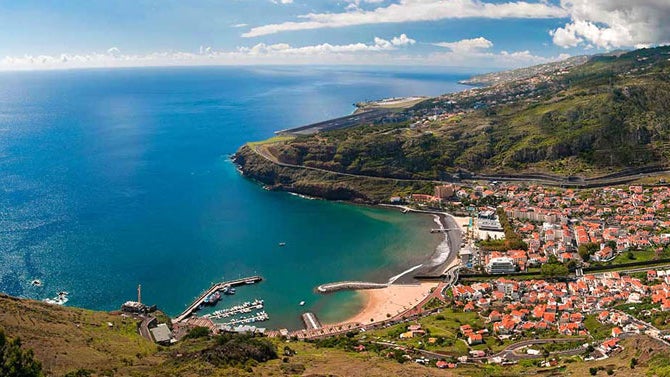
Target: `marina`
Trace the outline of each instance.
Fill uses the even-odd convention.
[[[182,322],[203,306],[208,298],[220,291],[226,294],[234,294],[234,287],[247,284],[253,284],[263,280],[262,276],[254,276],[237,279],[214,284],[206,291],[196,298],[194,302],[190,305],[178,316],[173,321],[173,323]]]
[[[214,313],[204,315],[203,317],[213,319],[218,319],[227,318],[233,316],[237,314],[250,313],[255,310],[259,310],[264,308],[264,301],[258,299],[251,302],[246,302],[240,305],[237,305],[230,308],[215,311]]]
[[[242,316],[241,318],[232,320],[222,324],[223,325],[232,326],[242,324],[246,324],[265,321],[269,320],[269,315],[265,311],[261,311],[255,315],[248,317]]]

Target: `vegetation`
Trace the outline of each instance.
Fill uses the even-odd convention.
[[[596,243],[590,242],[586,243],[582,243],[578,248],[578,252],[580,256],[585,262],[589,261],[591,256],[600,249],[600,245]],[[613,250],[615,249],[614,247]]]
[[[273,166],[267,160],[251,162],[248,147],[239,152],[244,158],[240,161],[248,175],[270,186],[330,198],[372,201],[386,199],[395,193],[423,192],[420,182],[451,179],[453,174],[465,171],[488,173],[505,173],[544,172],[566,176],[577,174],[591,176],[633,167],[670,163],[670,64],[666,58],[670,46],[634,51],[617,56],[592,58],[589,62],[571,68],[570,73],[532,86],[524,82],[505,83],[492,89],[445,96],[423,102],[401,113],[409,121],[368,125],[281,140],[264,148],[281,162],[329,171],[367,176],[417,180],[411,182],[369,180],[357,183],[352,177],[338,176],[341,182],[334,181],[322,172],[313,174]],[[412,116],[429,114],[436,108],[446,111],[465,111],[461,115],[445,118],[415,128],[411,123]]]
[[[216,366],[220,366],[244,364],[249,360],[253,360],[259,362],[263,362],[277,358],[277,350],[275,345],[268,340],[247,335],[238,335],[224,334],[217,337],[215,345],[200,352],[201,359]]]
[[[614,326],[607,324],[601,324],[597,319],[596,315],[587,315],[584,321],[584,326],[589,332],[595,340],[603,340],[611,336],[611,330]]]
[[[194,339],[207,337],[211,334],[209,328],[200,326],[197,326],[193,328],[189,330],[189,331],[185,337],[185,339]]]
[[[568,267],[564,264],[559,262],[554,255],[549,255],[547,263],[543,264],[541,268],[541,272],[544,277],[548,278],[565,277],[569,272]]]
[[[42,371],[41,364],[35,360],[32,350],[26,350],[21,347],[21,342],[19,338],[12,339],[8,339],[0,327],[0,376],[9,377],[39,377],[43,376]]]
[[[616,308],[641,320],[650,323],[654,326],[662,330],[666,330],[670,329],[670,312],[660,310],[660,304],[652,304],[650,297],[646,297],[639,303],[627,303],[616,306]]]

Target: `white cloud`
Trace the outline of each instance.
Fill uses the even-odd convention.
[[[271,0],[273,3],[278,4],[289,4],[293,3],[293,0]]]
[[[416,43],[416,41],[415,40],[408,37],[407,36],[407,35],[403,33],[400,36],[392,38],[391,43],[395,46],[399,46],[412,45]]]
[[[464,39],[459,41],[453,42],[444,42],[434,43],[435,46],[443,47],[448,48],[455,52],[470,52],[483,49],[488,49],[492,47],[493,43],[487,39],[483,37],[477,37],[479,38],[468,39]]]
[[[395,37],[390,41],[375,36],[373,44],[358,43],[343,45],[332,45],[327,43],[316,45],[300,47],[293,47],[286,43],[268,45],[260,43],[252,47],[243,47],[238,49],[239,52],[246,53],[253,55],[271,54],[276,55],[316,55],[349,53],[368,52],[391,51],[396,49],[397,47],[410,45],[416,42],[402,33],[399,37]]]
[[[240,23],[236,24],[230,26],[232,27],[235,28],[240,28],[248,26],[248,24],[244,23]]]
[[[233,51],[216,51],[212,47],[200,46],[196,53],[186,52],[161,52],[142,55],[123,54],[117,47],[109,48],[105,53],[48,55],[9,57],[0,60],[0,70],[24,70],[110,67],[155,66],[227,65],[254,64],[309,64],[313,63],[332,64],[340,63],[355,64],[390,64],[394,58],[388,54],[417,42],[404,33],[389,40],[377,37],[370,43],[356,43],[337,45],[327,43],[297,47],[284,43],[271,44],[259,43],[250,47],[240,47]]]
[[[444,42],[434,43],[433,45],[446,48],[452,51],[435,53],[425,57],[425,63],[432,65],[441,65],[454,67],[505,68],[515,68],[545,63],[552,61],[563,60],[569,57],[566,53],[555,57],[545,57],[534,55],[528,50],[515,52],[501,51],[497,53],[489,50],[494,46],[491,41],[483,37],[467,39],[451,42]]]
[[[118,47],[112,47],[107,50],[107,54],[112,55],[110,56],[118,57],[121,53]]]
[[[282,32],[326,28],[332,28],[370,24],[411,22],[461,18],[549,18],[564,17],[568,15],[565,10],[554,5],[542,2],[531,3],[523,1],[496,3],[484,2],[480,0],[399,0],[399,2],[386,6],[381,6],[369,11],[361,10],[358,6],[359,2],[349,2],[355,6],[344,13],[315,13],[299,16],[302,20],[259,26],[241,35],[245,37],[254,37]]]
[[[670,0],[561,0],[561,7],[569,12],[571,21],[564,26],[551,31],[551,35],[555,44],[566,48],[590,44],[600,48],[639,47],[670,42]]]
[[[534,55],[529,50],[511,52],[503,51],[497,53],[489,51],[478,51],[458,52],[454,51],[432,54],[424,58],[423,65],[430,65],[450,67],[465,67],[471,70],[474,68],[509,69],[524,67],[567,59],[568,55],[563,54],[553,57],[546,57]]]

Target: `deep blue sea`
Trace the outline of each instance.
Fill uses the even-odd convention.
[[[0,292],[36,299],[52,297],[60,290],[71,292],[68,305],[100,310],[116,310],[124,301],[136,299],[136,286],[142,283],[143,301],[176,315],[212,282],[260,273],[266,280],[257,285],[240,287],[236,296],[226,297],[220,307],[254,298],[264,299],[271,318],[264,326],[298,328],[300,311],[313,310],[325,321],[343,320],[362,304],[353,292],[320,297],[312,291],[317,284],[347,279],[384,281],[430,254],[440,240],[425,230],[433,223],[430,217],[301,198],[284,193],[270,192],[239,175],[228,157],[243,143],[273,136],[273,131],[349,114],[357,101],[396,96],[435,95],[461,89],[455,82],[465,76],[383,69],[313,68],[159,68],[0,73]],[[43,287],[30,286],[31,279],[42,279]]]

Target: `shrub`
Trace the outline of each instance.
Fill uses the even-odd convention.
[[[41,364],[34,359],[34,355],[32,350],[22,350],[20,338],[10,340],[5,335],[4,330],[0,329],[0,376],[7,377],[43,377]]]
[[[200,326],[195,326],[197,327],[192,328],[185,337],[185,338],[190,339],[195,339],[199,338],[208,337],[210,333],[210,332],[209,328]]]

